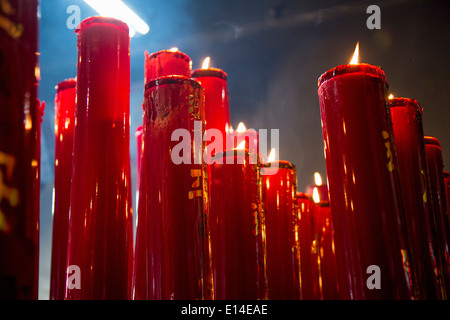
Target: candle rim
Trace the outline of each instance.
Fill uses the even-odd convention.
[[[58,83],[55,87],[55,89],[57,93],[63,90],[68,89],[75,88],[76,86],[76,78],[70,78],[68,79],[67,79]]]
[[[278,168],[281,169],[288,169],[296,171],[296,166],[292,163],[288,161],[284,160],[276,160],[276,161],[264,163],[263,166],[266,168],[271,168],[273,163],[278,163]]]
[[[160,55],[164,53],[168,53],[171,54],[177,58],[180,58],[184,60],[189,63],[191,62],[191,58],[186,54],[180,51],[172,51],[165,49],[166,50],[161,50],[153,53],[147,56],[146,59],[147,60],[155,59],[156,58]]]
[[[191,76],[193,78],[210,77],[214,77],[226,80],[228,76],[226,72],[221,69],[215,68],[209,68],[205,69],[197,69],[192,71]]]
[[[145,88],[145,90],[148,90],[154,87],[176,84],[188,84],[193,86],[193,88],[200,89],[202,89],[201,84],[194,79],[193,79],[180,75],[167,75],[169,76],[164,76],[158,77],[146,83]]]
[[[308,200],[312,202],[313,202],[312,196],[302,192],[297,192],[297,195],[296,196],[297,200],[302,199]]]
[[[439,146],[440,148],[440,143],[438,139],[434,137],[430,136],[424,136],[424,141],[425,145],[432,145]]]
[[[320,76],[318,80],[318,88],[324,83],[329,80],[335,77],[346,74],[357,73],[361,73],[368,74],[379,77],[387,86],[388,84],[386,78],[385,73],[382,68],[374,65],[363,63],[352,65],[348,64],[335,67],[327,71]]]
[[[92,16],[85,19],[76,27],[74,32],[77,33],[83,30],[92,25],[97,24],[107,24],[115,26],[120,28],[127,32],[127,36],[129,33],[129,28],[127,24],[121,20],[114,18],[110,17],[98,16]]]
[[[412,108],[416,112],[416,116],[418,116],[420,120],[421,118],[423,109],[417,100],[409,98],[399,97],[395,97],[393,98],[388,100],[389,106],[391,108],[400,108],[398,107]]]

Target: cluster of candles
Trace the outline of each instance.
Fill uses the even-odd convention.
[[[136,130],[138,203],[136,240],[133,245],[133,219],[131,190],[129,93],[130,81],[129,38],[127,24],[113,18],[90,17],[77,26],[78,46],[77,78],[60,82],[56,87],[55,110],[55,170],[53,235],[50,299],[182,299],[192,300],[281,299],[287,300],[334,299],[447,299],[450,288],[448,197],[450,193],[450,179],[444,171],[439,140],[423,135],[421,106],[413,99],[388,97],[388,85],[383,71],[377,67],[357,62],[357,51],[351,63],[328,71],[319,78],[319,95],[327,172],[327,186],[316,173],[315,182],[304,192],[298,192],[296,167],[291,162],[274,159],[273,153],[265,159],[252,146],[259,136],[241,124],[235,132],[231,127],[227,87],[227,74],[222,70],[205,66],[192,72],[191,58],[174,48],[146,55],[143,124]],[[202,136],[208,129],[218,129],[224,138],[222,148],[214,148],[214,162],[195,161],[213,142],[193,139],[185,163],[175,164],[172,153],[177,152],[173,134],[178,128]],[[9,221],[7,213],[0,221],[0,233],[11,234],[18,227]]]

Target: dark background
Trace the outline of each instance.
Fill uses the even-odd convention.
[[[450,137],[449,133],[450,105],[450,2],[446,0],[422,0],[361,1],[227,0],[214,1],[208,0],[123,0],[151,27],[148,35],[137,35],[131,39],[131,159],[134,187],[136,171],[136,146],[134,138],[135,128],[141,123],[144,82],[144,50],[150,53],[175,46],[192,58],[194,68],[198,68],[205,57],[210,55],[212,66],[227,71],[232,125],[236,128],[241,120],[251,129],[280,129],[280,159],[292,161],[297,167],[300,192],[313,180],[313,173],[317,171],[326,176],[317,88],[317,79],[322,73],[335,66],[348,63],[352,55],[356,42],[360,41],[360,61],[380,66],[385,70],[392,94],[417,99],[424,108],[424,134],[437,137],[442,144],[444,163],[450,163]],[[40,299],[48,299],[49,293],[52,222],[52,199],[54,152],[54,86],[64,79],[76,76],[76,34],[65,25],[70,15],[66,11],[69,5],[79,5],[82,19],[98,14],[81,0],[40,0],[40,56],[41,78],[39,90],[40,99],[47,102],[42,130],[40,285]],[[381,8],[381,30],[370,30],[366,27],[367,7],[373,3]]]

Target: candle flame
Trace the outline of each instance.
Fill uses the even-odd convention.
[[[393,93],[392,95],[391,93],[388,97],[389,100],[393,99],[394,97]]]
[[[321,176],[319,172],[315,172],[314,175],[314,179],[316,187],[317,186],[321,186],[323,182],[322,183],[322,179]]]
[[[236,148],[236,150],[244,150],[245,148],[245,140],[243,140]]]
[[[359,52],[359,42],[357,42],[353,56],[350,62],[350,65],[354,65],[358,64]]]
[[[205,58],[202,65],[202,69],[208,69],[209,67],[210,62],[210,58],[209,56]]]
[[[275,158],[276,152],[275,148],[272,148],[268,158],[268,162],[270,163],[275,161]]]
[[[313,200],[315,203],[319,203],[320,201],[320,196],[318,190],[318,188],[316,187],[314,187],[313,194]]]
[[[177,47],[173,47],[168,50],[171,52],[175,52],[179,51]]]
[[[243,133],[247,130],[243,122],[240,122],[238,125],[238,126],[236,130],[239,133]]]

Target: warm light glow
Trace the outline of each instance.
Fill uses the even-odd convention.
[[[317,186],[321,186],[323,182],[322,183],[322,179],[320,173],[316,172],[314,173],[314,177],[315,185]]]
[[[392,95],[391,93],[388,97],[389,100],[393,99],[394,97],[393,93]]]
[[[83,0],[95,10],[102,16],[112,17],[120,20],[126,23],[129,27],[129,31],[130,37],[133,37],[136,31],[142,34],[147,34],[150,29],[147,23],[146,23],[132,10],[120,0]]]
[[[169,49],[169,51],[174,52],[175,52],[179,51],[177,47],[171,47],[173,48]]]
[[[354,53],[352,58],[350,62],[350,65],[353,65],[358,64],[359,52],[359,41],[356,45]]]
[[[202,65],[202,69],[208,69],[209,67],[210,61],[210,57],[206,57],[203,62]]]
[[[313,200],[315,203],[319,203],[320,201],[320,197],[319,192],[317,187],[314,187],[313,194]]]
[[[243,122],[240,122],[238,125],[238,126],[236,130],[239,133],[243,133],[247,130]]]
[[[245,140],[243,140],[236,148],[236,150],[244,150],[245,148]]]
[[[276,152],[275,148],[272,148],[268,158],[268,162],[270,163],[275,161],[275,158]]]

